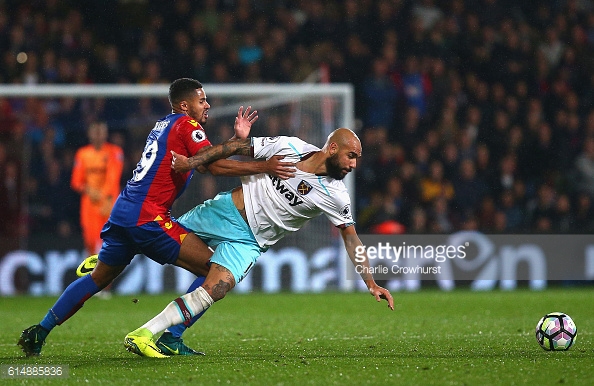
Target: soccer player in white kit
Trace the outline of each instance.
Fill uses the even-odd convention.
[[[210,270],[204,282],[194,290],[174,300],[158,315],[136,330],[128,334],[125,339],[125,348],[139,355],[160,358],[175,354],[175,351],[159,348],[153,340],[154,335],[170,327],[184,328],[194,323],[201,314],[230,290],[245,277],[260,255],[289,232],[297,231],[309,220],[323,214],[339,229],[349,256],[355,266],[368,267],[368,262],[355,262],[355,248],[362,244],[356,232],[350,206],[351,201],[342,179],[355,168],[362,152],[360,140],[352,130],[341,128],[331,132],[322,150],[296,137],[265,137],[253,138],[250,146],[240,150],[237,154],[250,155],[257,159],[268,159],[274,156],[284,156],[284,161],[297,163],[294,177],[284,180],[265,174],[260,174],[242,177],[242,186],[231,191],[222,193],[189,211],[178,219],[180,223],[190,229],[215,251],[211,256],[204,256],[209,260]],[[393,299],[388,290],[377,285],[371,274],[363,273],[362,277],[370,292],[377,300],[386,299],[390,309],[394,310]],[[172,168],[179,172],[184,172],[194,168],[193,159],[173,153]],[[209,169],[212,174],[225,174],[224,162],[218,170]],[[364,269],[359,272],[370,272]]]

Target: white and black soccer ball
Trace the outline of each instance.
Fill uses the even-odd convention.
[[[564,351],[569,349],[575,342],[577,335],[577,328],[571,317],[564,313],[560,312],[553,312],[546,315],[540,319],[536,326],[536,340],[542,348],[548,351]]]

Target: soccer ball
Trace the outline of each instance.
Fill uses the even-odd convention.
[[[548,351],[562,351],[567,350],[572,346],[576,339],[577,335],[577,328],[573,320],[567,314],[559,312],[553,312],[546,315],[540,319],[536,326],[536,338],[541,347]]]

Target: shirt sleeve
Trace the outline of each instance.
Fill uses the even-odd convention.
[[[280,154],[279,150],[283,147],[279,145],[283,142],[280,138],[285,138],[278,136],[276,137],[252,137],[252,145],[253,149],[254,159],[268,159],[277,154]]]
[[[355,223],[353,219],[351,208],[351,202],[350,197],[346,191],[342,192],[338,192],[337,194],[330,198],[330,203],[326,208],[322,208],[324,212],[332,224],[338,227],[347,227]]]
[[[268,159],[276,155],[281,155],[287,157],[283,160],[290,162],[297,162],[304,156],[314,151],[318,151],[318,148],[309,144],[297,137],[281,136],[275,137],[252,137],[252,145],[255,159]]]

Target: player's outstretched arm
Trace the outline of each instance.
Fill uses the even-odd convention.
[[[206,166],[206,167],[211,174],[217,176],[243,176],[264,173],[283,179],[293,178],[295,174],[296,164],[292,162],[283,162],[282,160],[285,156],[272,156],[269,160],[263,161],[240,161],[224,159],[216,161]]]
[[[388,303],[388,307],[392,310],[394,310],[394,303],[393,298],[389,291],[386,289],[377,285],[370,272],[368,258],[361,262],[358,262],[355,258],[355,252],[357,247],[363,245],[353,225],[341,229],[341,235],[344,241],[347,252],[352,262],[355,266],[362,266],[363,268],[358,271],[361,272],[361,276],[368,288],[371,295],[375,297],[379,303],[384,298]]]
[[[202,148],[193,156],[188,158],[171,150],[172,158],[172,162],[171,167],[177,172],[186,172],[192,169],[196,169],[203,165],[211,163],[217,160],[226,158],[232,155],[240,154],[241,155],[247,155],[251,154],[251,138],[244,138],[246,139],[228,140],[220,144]]]

